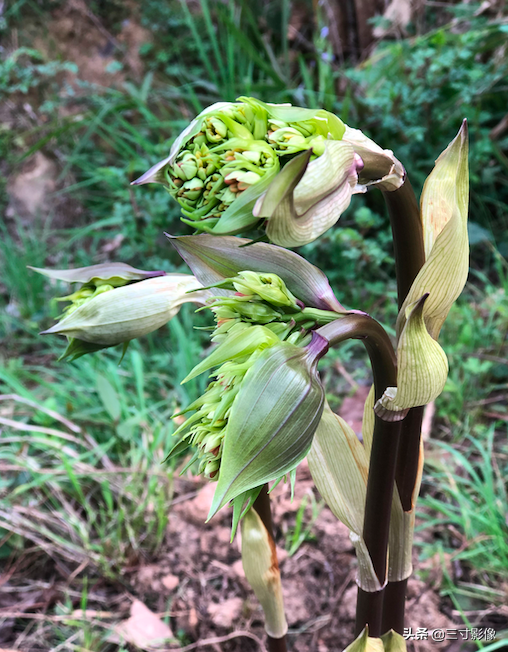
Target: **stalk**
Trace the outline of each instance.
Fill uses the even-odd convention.
[[[271,503],[268,491],[268,485],[265,485],[255,501],[253,507],[258,514],[272,539],[273,541],[273,524],[271,510]],[[274,638],[267,634],[267,646],[268,652],[287,652],[286,636],[279,638]]]
[[[407,175],[404,184],[396,191],[384,193],[391,224],[393,239],[397,282],[398,304],[400,309],[414,281],[425,261],[422,227],[418,204]],[[411,409],[406,417],[401,423],[400,443],[396,463],[395,478],[396,484],[404,511],[410,511],[413,506],[413,493],[417,477],[420,446],[421,429],[424,406]],[[403,635],[405,620],[405,601],[407,586],[407,579],[396,582],[389,582],[385,590],[381,630],[383,634],[391,629]]]
[[[387,571],[387,559],[390,519],[400,428],[400,422],[386,422],[376,416],[374,430],[368,477],[363,536],[367,548],[377,577],[381,586],[385,586]],[[388,335],[379,323],[364,313],[356,313],[319,328],[318,332],[328,338],[331,346],[350,338],[361,338],[370,357],[373,372],[376,401],[380,398],[387,387],[396,385],[396,357]],[[383,590],[368,593],[359,587],[358,594],[356,625],[356,637],[368,624],[370,636],[377,637],[381,635],[382,624]]]

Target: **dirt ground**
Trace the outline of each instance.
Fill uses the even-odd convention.
[[[124,637],[146,651],[154,648],[149,645],[150,632],[184,641],[184,650],[207,649],[225,652],[258,652],[263,650],[263,622],[261,608],[244,578],[238,538],[230,545],[230,512],[223,509],[208,525],[204,524],[215,486],[181,478],[175,480],[175,494],[164,545],[157,556],[124,569],[122,580],[114,583],[90,575],[86,618],[101,634],[109,627],[109,640],[114,644]],[[284,547],[294,526],[296,514],[304,496],[315,491],[308,468],[304,462],[298,470],[295,499],[291,501],[288,487],[280,486],[275,490],[272,503],[289,631],[289,649],[293,652],[340,652],[352,641],[356,596],[355,572],[356,562],[346,527],[335,519],[327,507],[322,508],[307,538],[291,557]],[[69,576],[69,570],[39,551],[29,551],[0,577],[4,589],[0,594],[0,612],[41,614],[28,619],[25,642],[20,637],[22,619],[9,619],[0,634],[0,644],[4,650],[18,641],[16,649],[22,652],[48,651],[48,624],[58,627],[58,617],[44,616],[57,603],[71,600],[75,615],[80,615],[80,592],[73,590],[72,582],[81,571],[76,568]],[[451,605],[427,583],[415,577],[409,581],[406,625],[431,629],[464,627],[460,618],[452,613]],[[408,643],[408,649],[425,652],[438,649],[452,652],[477,649],[474,645],[448,641],[441,643],[422,640]],[[495,627],[496,614],[486,615],[480,627]],[[176,645],[157,649],[180,650]],[[161,618],[169,615],[169,627]],[[305,521],[311,516],[308,505]],[[430,581],[437,579],[427,572]]]

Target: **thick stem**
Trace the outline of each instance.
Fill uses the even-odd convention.
[[[375,572],[381,586],[385,585],[387,570],[387,557],[391,509],[400,430],[400,422],[386,422],[376,416],[375,421],[368,477],[363,535]],[[365,313],[356,313],[345,316],[330,324],[321,327],[318,332],[329,339],[331,346],[350,338],[361,338],[369,354],[373,372],[376,401],[380,398],[387,387],[396,385],[396,360],[394,351],[388,336],[380,324]],[[370,636],[380,636],[383,600],[383,590],[376,592],[365,592],[360,587],[358,597],[356,627],[357,636],[367,624]]]
[[[395,259],[399,310],[402,305],[414,281],[425,261],[425,255],[423,239],[423,232],[419,209],[415,195],[407,175],[404,182],[398,190],[383,193],[388,210],[391,224]]]
[[[381,628],[382,634],[392,629],[401,635],[404,633],[405,617],[405,602],[408,579],[397,582],[389,582],[385,588],[383,606],[383,610]]]
[[[368,476],[363,533],[363,537],[379,582],[384,587],[387,573],[387,558],[391,510],[400,431],[400,422],[386,422],[376,416],[375,421]],[[356,622],[356,636],[360,633],[368,623],[370,636],[378,637],[382,634],[381,625],[383,598],[383,590],[378,592],[379,598],[373,593],[365,597],[360,587],[357,607]]]
[[[414,281],[425,261],[425,256],[422,225],[416,198],[407,176],[404,183],[397,191],[384,193],[391,223],[393,238],[397,280],[398,304],[400,309]],[[413,494],[418,472],[421,429],[424,407],[412,408],[401,424],[401,434],[395,474],[396,484],[404,511],[411,511]],[[403,635],[407,579],[396,582],[389,582],[385,591],[382,624],[382,633],[392,629]]]
[[[265,485],[262,489],[255,501],[253,506],[263,523],[272,539],[274,538],[270,499],[268,491],[268,485]],[[279,638],[273,638],[267,634],[267,646],[268,652],[287,652],[286,636]]]

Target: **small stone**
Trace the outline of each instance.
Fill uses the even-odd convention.
[[[240,578],[245,578],[245,573],[243,567],[243,563],[241,559],[239,559],[233,563],[231,567],[236,576]]]
[[[241,615],[243,607],[243,600],[237,596],[220,603],[213,603],[208,606],[208,612],[214,624],[227,629],[231,628]]]
[[[174,591],[177,587],[179,584],[179,579],[176,575],[168,574],[161,579],[162,585],[169,591]]]

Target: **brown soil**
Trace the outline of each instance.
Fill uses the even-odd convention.
[[[238,539],[230,544],[230,512],[224,509],[208,524],[204,525],[214,488],[212,484],[199,484],[192,480],[178,479],[165,543],[158,555],[124,569],[122,580],[116,584],[90,575],[87,611],[91,620],[105,618],[97,631],[109,625],[112,629],[110,640],[117,643],[124,631],[147,632],[154,613],[160,616],[170,613],[169,627],[175,637],[186,643],[211,641],[194,649],[221,650],[225,652],[260,652],[260,642],[264,640],[262,611],[244,577]],[[312,537],[301,545],[291,558],[284,549],[303,496],[315,491],[305,462],[299,467],[295,499],[291,502],[288,486],[280,486],[274,491],[272,504],[289,631],[289,649],[293,652],[340,652],[352,641],[356,596],[355,573],[356,561],[346,528],[324,506],[312,526]],[[0,599],[0,612],[55,613],[53,606],[72,595],[75,609],[80,607],[79,590],[72,588],[73,576],[58,560],[52,561],[39,552],[26,557],[0,578],[5,591]],[[443,611],[443,606],[437,593],[421,580],[413,578],[408,585],[407,624],[412,627],[447,628],[461,626],[460,618],[454,623]],[[42,628],[39,636],[33,630],[24,640],[19,638],[25,619],[8,619],[0,638],[0,646],[15,646],[22,652],[46,651],[51,648]],[[455,647],[452,642],[435,643],[420,640],[415,648],[411,642],[407,649],[423,652],[439,649],[452,652],[476,648]],[[34,588],[28,593],[21,590],[29,577]],[[310,518],[310,506],[306,512],[306,523]],[[163,649],[179,649],[172,645]]]

